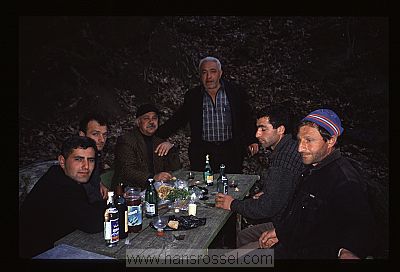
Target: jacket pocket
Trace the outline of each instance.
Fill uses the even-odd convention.
[[[321,214],[324,201],[322,200],[315,194],[307,192],[303,192],[302,195],[301,208],[302,220],[304,220],[305,224],[311,227],[310,230],[315,225],[320,223]]]

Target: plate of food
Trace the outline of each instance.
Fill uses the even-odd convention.
[[[173,185],[167,184],[169,183],[159,182],[155,182],[154,185],[160,199],[161,200],[166,200],[170,192],[174,189]]]
[[[166,226],[162,229],[165,231],[177,231],[186,230],[199,227],[206,224],[206,218],[199,218],[195,216],[191,215],[187,216],[181,216],[169,215],[171,216],[166,216],[164,217],[168,217]],[[150,222],[150,226],[155,229],[157,229],[153,222]]]

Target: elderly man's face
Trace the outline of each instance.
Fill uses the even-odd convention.
[[[155,133],[158,128],[158,115],[154,112],[149,112],[145,114],[144,114],[137,118],[137,123],[138,127],[142,134],[146,135],[147,136],[151,136]]]
[[[95,150],[91,147],[85,148],[87,149],[79,148],[73,149],[73,151],[66,159],[61,154],[59,157],[59,162],[66,175],[79,183],[87,183],[92,173],[95,166]]]
[[[209,90],[213,90],[219,88],[220,84],[220,79],[222,75],[222,70],[219,70],[218,67],[217,63],[213,61],[207,61],[203,63],[202,64],[200,68],[200,75],[201,81],[205,89]]]

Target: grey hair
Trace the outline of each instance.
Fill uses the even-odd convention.
[[[211,61],[216,63],[218,68],[218,70],[222,71],[221,70],[221,64],[219,60],[217,58],[208,56],[209,57],[206,57],[200,60],[199,65],[199,72],[201,69],[201,67],[204,62],[206,62]]]

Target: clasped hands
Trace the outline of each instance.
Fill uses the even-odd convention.
[[[278,242],[278,239],[275,232],[275,229],[263,232],[259,239],[259,247],[262,248],[269,248],[271,247]],[[215,199],[215,207],[224,209],[229,210],[232,202],[234,199],[232,196],[223,194],[221,193],[217,193]],[[263,192],[259,192],[261,193],[256,194],[256,198],[257,198],[264,193]]]
[[[266,231],[262,233],[259,239],[259,248],[270,248],[274,245],[279,242],[274,227],[274,229]],[[339,255],[338,258],[341,259],[358,259],[360,258],[350,251],[344,248],[343,248],[339,251]]]
[[[259,239],[259,247],[262,248],[270,248],[274,245],[279,241],[276,235],[275,228],[274,229],[266,231],[262,233]]]

